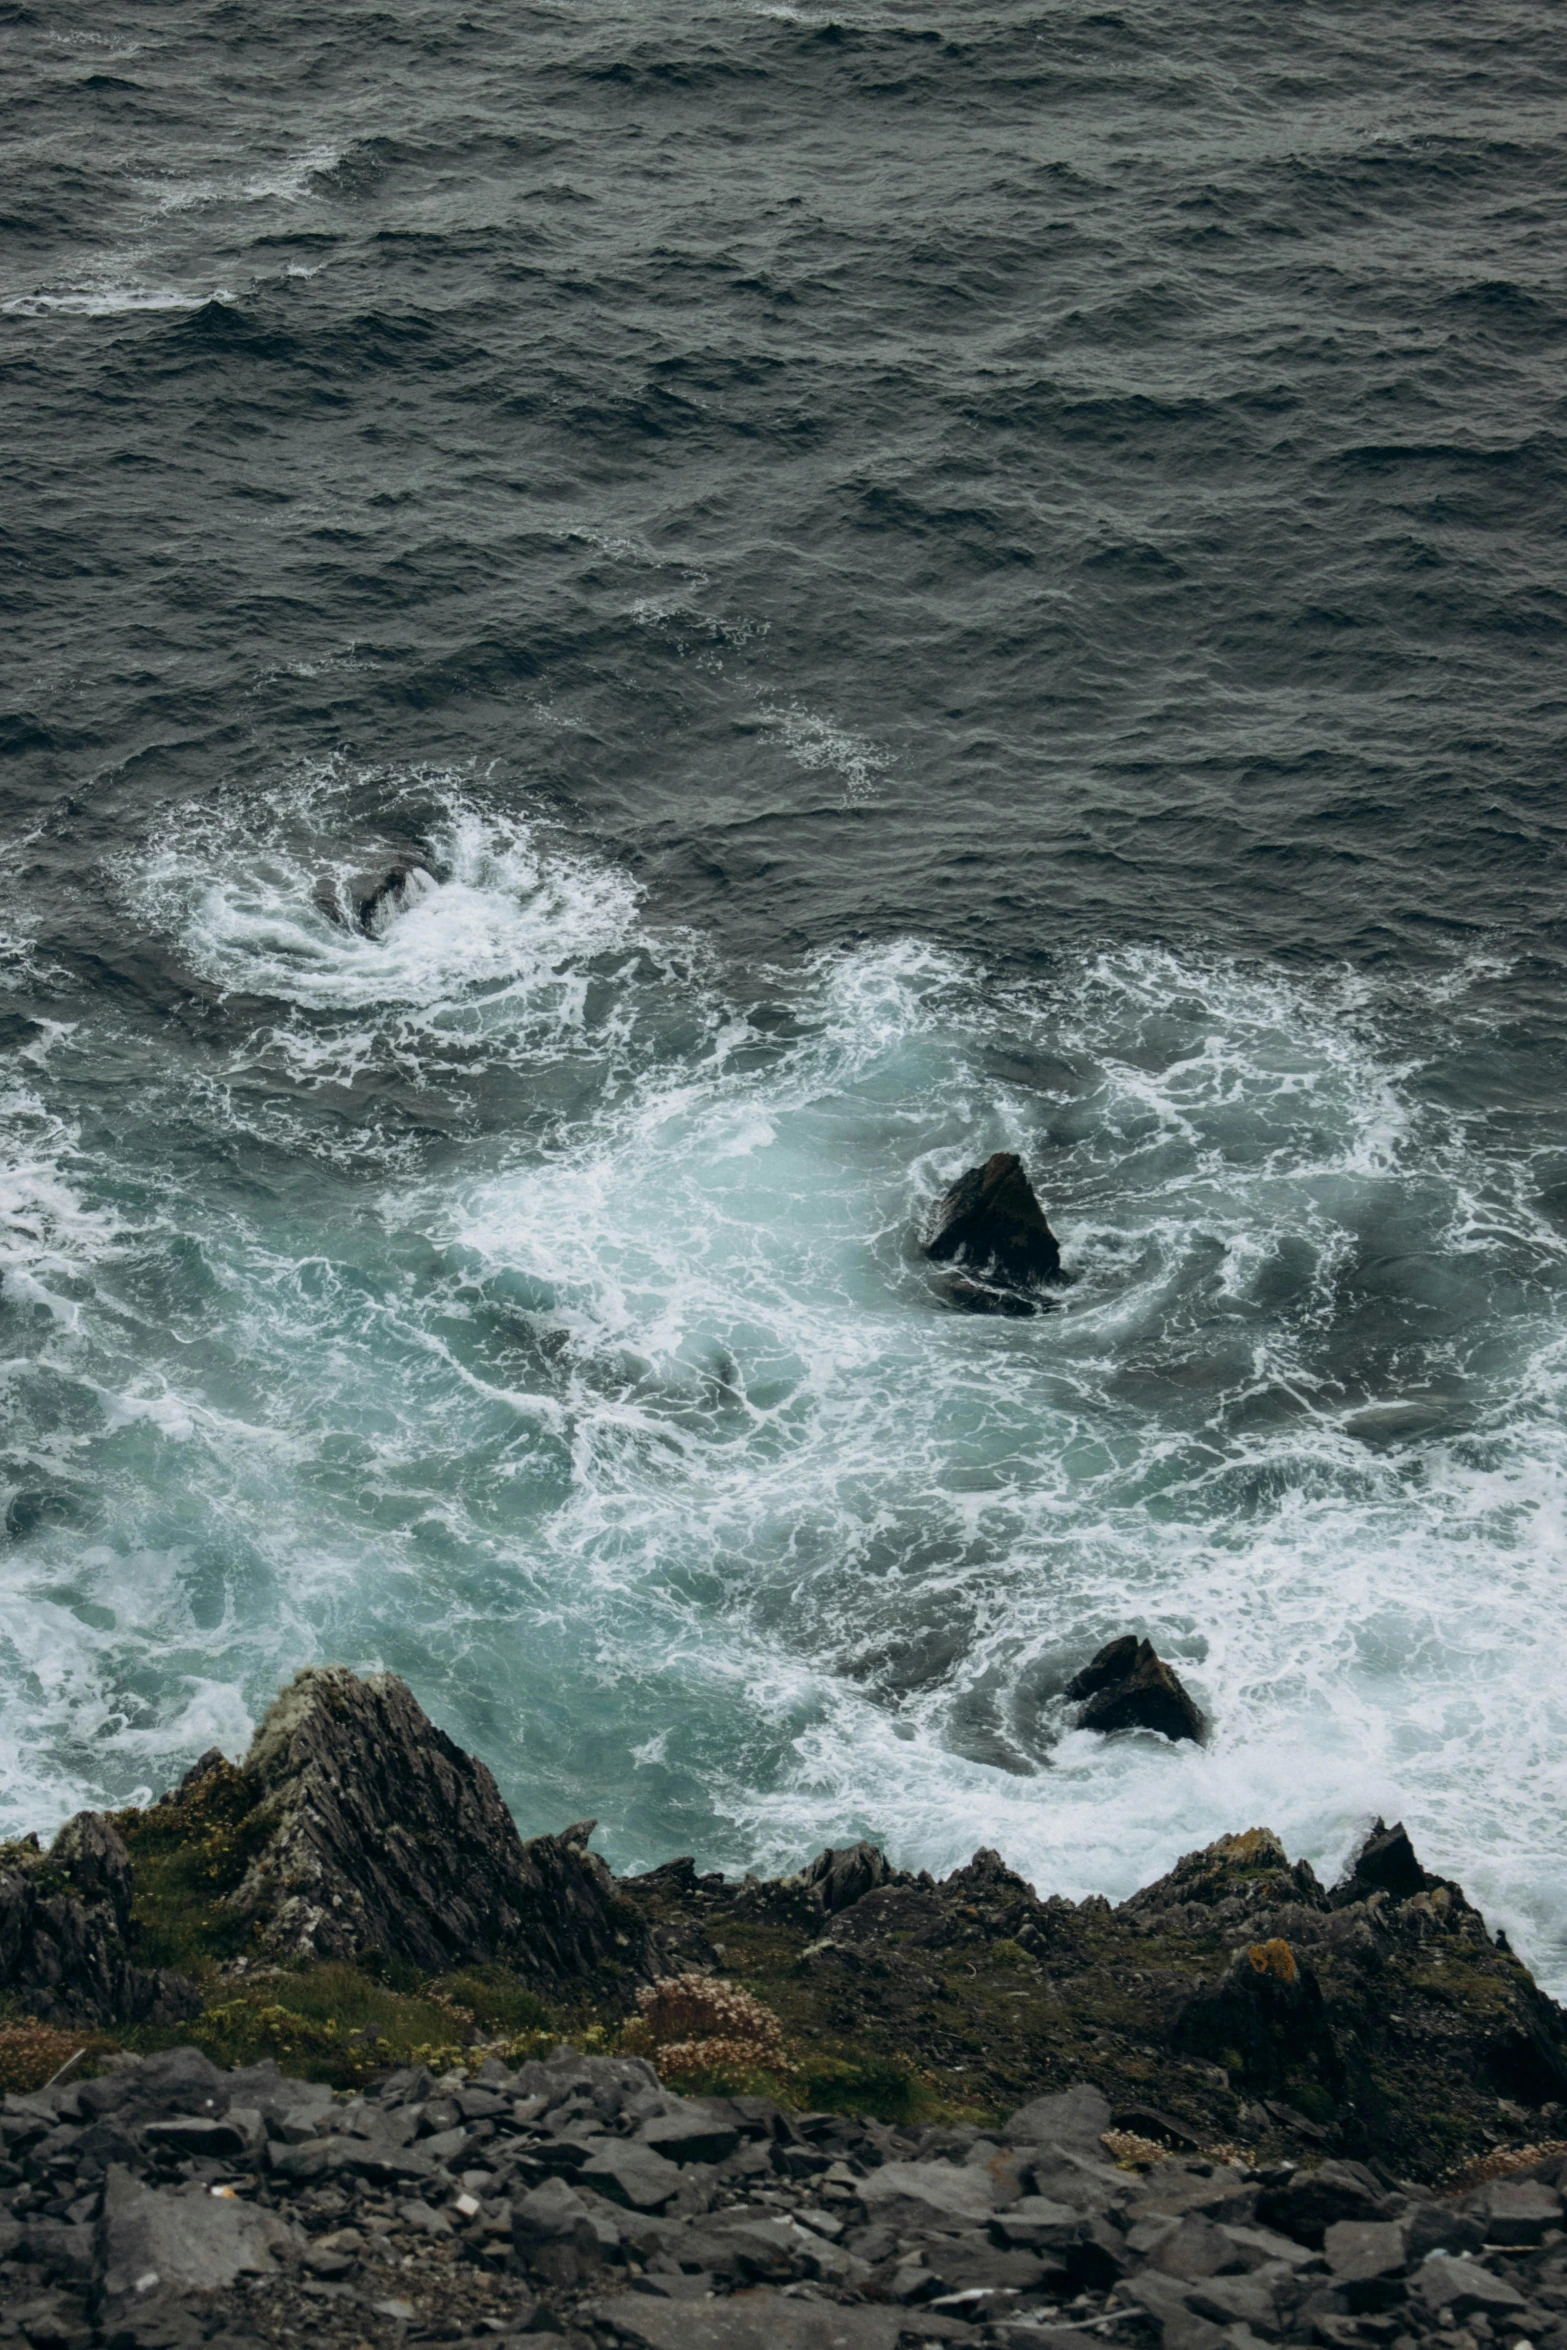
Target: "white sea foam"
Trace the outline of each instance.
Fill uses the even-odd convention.
[[[690,1580],[729,1596],[702,1633],[702,1672],[745,1682],[765,1785],[730,1763],[721,1799],[747,1848],[781,1864],[806,1842],[873,1829],[909,1864],[948,1867],[984,1840],[1051,1887],[1126,1892],[1194,1842],[1261,1818],[1330,1870],[1374,1811],[1402,1810],[1435,1863],[1466,1873],[1532,1949],[1551,1959],[1566,1923],[1548,1864],[1564,1792],[1558,1703],[1534,1685],[1537,1642],[1560,1627],[1562,1345],[1549,1318],[1497,1381],[1476,1384],[1463,1437],[1375,1452],[1349,1426],[1367,1396],[1334,1355],[1334,1310],[1377,1242],[1443,1250],[1455,1205],[1494,1178],[1413,1106],[1335,991],[1322,1001],[1252,974],[1186,971],[1165,956],[1105,958],[1031,1022],[1039,1048],[1081,1057],[1069,1090],[1093,1115],[1079,1143],[1042,1163],[1079,1286],[1061,1315],[1029,1325],[975,1325],[935,1310],[894,1239],[962,1160],[1008,1140],[1039,1154],[1055,1103],[1006,1099],[980,1084],[976,1045],[995,1024],[927,954],[876,953],[822,969],[811,1039],[747,1084],[724,1074],[640,1103],[604,1133],[599,1154],[510,1178],[479,1200],[464,1243],[549,1289],[577,1357],[572,1494],[547,1529],[555,1592],[575,1584],[614,1672],[646,1681],[650,1619],[691,1672]],[[1215,1713],[1205,1752],[1066,1737],[1047,1697],[1086,1650],[1125,1625],[1153,1631]],[[1560,1242],[1515,1199],[1504,1243],[1559,1262]],[[1410,1386],[1464,1368],[1456,1329]],[[919,1154],[933,1122],[965,1133]]]
[[[280,1059],[303,1082],[349,1084],[385,1057],[434,1078],[455,1053],[470,1068],[485,1052],[503,1056],[585,1040],[591,965],[633,937],[637,893],[615,869],[581,856],[526,816],[481,813],[445,791],[417,856],[428,874],[367,932],[342,915],[369,878],[408,859],[408,847],[358,838],[348,854],[314,803],[323,781],[314,777],[297,796],[302,839],[289,848],[263,844],[210,819],[178,825],[151,855],[122,871],[127,895],[143,918],[172,940],[193,973],[230,993],[273,1001],[285,1016],[255,1031],[244,1059]]]
[[[439,885],[417,896],[397,920],[369,935],[334,918],[321,901],[336,872],[277,857],[209,877],[195,876],[178,849],[146,869],[147,898],[173,910],[193,968],[219,985],[331,1012],[395,1003],[436,1015],[476,989],[502,989],[515,999],[571,963],[623,938],[634,907],[634,894],[617,875],[568,854],[548,854],[530,824],[488,820],[459,810],[433,832],[429,850]]]
[[[776,729],[791,760],[805,771],[832,771],[842,779],[846,803],[862,802],[874,796],[875,778],[891,765],[890,757],[865,738],[851,733],[829,718],[792,705],[783,709],[764,705],[760,714],[765,724]]]
[[[256,164],[237,160],[218,170],[195,178],[143,183],[161,213],[181,212],[201,206],[272,201],[295,205],[313,192],[315,182],[339,166],[347,150],[341,142],[319,142],[294,155]]]
[[[0,300],[0,313],[34,318],[50,315],[108,317],[138,313],[195,310],[211,302],[232,303],[236,297],[231,289],[223,285],[195,290],[166,285],[153,285],[108,275],[60,290],[40,290]]]
[[[1461,1877],[1555,1982],[1567,1976],[1561,1704],[1537,1660],[1562,1633],[1567,1345],[1562,1238],[1534,1207],[1529,1169],[1443,1107],[1384,991],[1154,953],[1104,954],[1009,987],[917,942],[863,949],[747,981],[756,1021],[646,929],[625,878],[537,823],[423,784],[434,886],[370,939],[332,924],[315,897],[353,780],[325,773],[260,819],[202,812],[121,872],[126,904],[198,978],[248,1006],[229,1064],[144,1061],[145,1125],[117,1136],[116,1169],[75,1167],[66,1132],[40,1129],[35,1181],[67,1183],[58,1218],[18,1222],[48,1295],[14,1387],[28,1454],[12,1485],[59,1483],[91,1525],[29,1531],[0,1611],[0,1679],[17,1722],[15,1823],[168,1776],[218,1715],[232,1747],[281,1675],[317,1653],[406,1671],[436,1715],[488,1755],[528,1827],[598,1810],[614,1857],[779,1865],[863,1831],[908,1864],[947,1868],[987,1842],[1048,1890],[1124,1892],[1218,1832],[1265,1820],[1330,1873],[1373,1813],[1403,1813],[1427,1861]],[[998,1146],[1028,1157],[1077,1277],[1057,1312],[1017,1324],[952,1313],[909,1238],[957,1169]],[[317,1164],[286,1120],[325,1072],[426,1073],[471,1017],[506,1084],[461,1150]],[[1087,1651],[1122,1628],[1152,1633],[1214,1717],[1204,1750],[1070,1733],[1057,1692]],[[107,1206],[139,1168],[134,1216]]]
[[[18,1054],[10,1081],[0,1087],[0,1287],[8,1304],[41,1309],[54,1323],[72,1329],[79,1320],[84,1292],[93,1271],[116,1246],[120,1226],[112,1211],[86,1203],[81,1190],[81,1172],[70,1172],[78,1156],[74,1131],[45,1101],[38,1085],[51,1037],[42,1028],[31,1051]]]

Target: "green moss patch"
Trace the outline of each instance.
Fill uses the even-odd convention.
[[[267,1835],[267,1822],[258,1811],[256,1789],[241,1771],[222,1760],[210,1767],[188,1793],[177,1790],[146,1810],[127,1810],[112,1816],[134,1863],[133,1915],[140,1964],[174,1970],[199,1982],[253,1946],[252,1923],[225,1906],[225,1897],[236,1890]]]

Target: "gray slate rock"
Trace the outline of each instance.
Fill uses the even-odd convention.
[[[299,2232],[275,2212],[257,2208],[241,2200],[214,2197],[204,2189],[180,2194],[146,2188],[120,2167],[109,2172],[97,2237],[107,2299],[136,2299],[161,2288],[209,2292],[230,2285],[243,2273],[271,2273],[279,2256],[285,2257],[303,2248]]]
[[[1454,2256],[1481,2251],[1485,2237],[1484,2223],[1471,2212],[1461,2211],[1452,2205],[1421,2201],[1416,2203],[1403,2219],[1406,2235],[1406,2260],[1413,2267],[1425,2260],[1432,2252],[1441,2251]]]
[[[1088,2084],[1077,2084],[1062,2092],[1033,2100],[1017,2110],[1006,2123],[1000,2135],[1009,2146],[1057,2144],[1085,2152],[1097,2159],[1104,2160],[1102,2136],[1111,2126],[1111,2108],[1102,2093]]]
[[[238,2157],[252,2150],[261,2135],[260,2116],[252,2109],[246,2118],[237,2118],[232,2114],[223,2118],[183,2115],[146,2124],[142,2136],[148,2148],[163,2146],[183,2155],[223,2159]]]
[[[1293,2284],[1292,2272],[1265,2267],[1247,2275],[1215,2276],[1193,2282],[1187,2293],[1187,2305],[1199,2316],[1224,2327],[1243,2323],[1256,2332],[1272,2339],[1285,2330],[1286,2321],[1280,2310],[1280,2290]]]
[[[1313,2170],[1300,2172],[1282,2189],[1268,2192],[1258,2200],[1257,2215],[1269,2226],[1305,2245],[1321,2247],[1327,2227],[1343,2220],[1371,2220],[1386,2216],[1387,2196],[1371,2173],[1358,2164],[1328,2160]]]
[[[1449,2309],[1458,2320],[1475,2313],[1504,2320],[1527,2309],[1525,2298],[1513,2284],[1489,2271],[1479,2261],[1436,2254],[1427,2259],[1411,2278],[1410,2292],[1433,2316]]]
[[[600,2224],[586,2201],[561,2179],[551,2179],[526,2194],[512,2205],[510,2219],[513,2248],[525,2265],[548,2284],[568,2288],[599,2270],[607,2250]]]
[[[681,2190],[681,2170],[650,2147],[632,2142],[607,2140],[578,2173],[583,2184],[633,2210],[656,2213],[662,2211]]]
[[[1323,2250],[1336,2289],[1400,2274],[1407,2260],[1407,2229],[1399,2221],[1381,2222],[1342,2221],[1326,2228]]]
[[[163,2051],[82,2084],[75,2096],[82,2115],[93,2119],[111,2117],[122,2127],[182,2116],[212,2118],[226,2114],[233,2094],[232,2080],[196,2048],[187,2046]]]
[[[706,2116],[698,2109],[673,2112],[642,2123],[638,2140],[668,2162],[715,2164],[725,2161],[741,2145],[741,2131],[732,2123]]]
[[[1079,2240],[1083,2224],[1082,2215],[1070,2205],[1044,2196],[1027,2196],[998,2210],[989,2222],[991,2240],[1003,2246],[1038,2252],[1061,2252]]]
[[[814,2272],[817,2256],[809,2236],[786,2220],[769,2217],[746,2218],[733,2215],[698,2238],[702,2259],[721,2275],[758,2280],[782,2279]]]
[[[926,2250],[926,2265],[938,2278],[946,2294],[974,2291],[1025,2290],[1042,2285],[1047,2275],[1064,2275],[1060,2262],[1047,2262],[1026,2249],[997,2247],[986,2234],[971,2231],[933,2243]]]
[[[48,2219],[28,2219],[23,2226],[23,2247],[29,2265],[52,2283],[86,2287],[96,2275],[100,2257],[93,2227]]]
[[[698,2305],[629,2293],[595,2303],[592,2315],[644,2350],[894,2350],[906,2319],[899,2309],[866,2305],[853,2307],[787,2298],[775,2290],[759,2289],[719,2302]]]
[[[1149,2265],[1163,2274],[1189,2281],[1214,2277],[1227,2272],[1242,2272],[1253,2263],[1245,2262],[1229,2234],[1199,2213],[1190,2213],[1175,2222],[1148,2253]],[[1131,2249],[1141,2249],[1133,2242]]]
[[[1499,2179],[1484,2191],[1483,2206],[1486,2240],[1497,2245],[1524,2246],[1539,2244],[1548,2229],[1561,2226],[1563,2214],[1561,2196],[1538,2181]]]
[[[315,2183],[350,2165],[351,2157],[361,2150],[358,2142],[339,2134],[316,2138],[296,2146],[274,2143],[269,2148],[269,2169],[279,2178],[296,2186]]]
[[[942,2163],[894,2163],[885,2164],[859,2184],[858,2193],[870,2219],[908,2234],[923,2228],[954,2232],[986,2222],[997,2204],[995,2186],[986,2169]]]
[[[1159,2326],[1163,2350],[1217,2350],[1225,2341],[1224,2331],[1213,2320],[1200,2317],[1187,2300],[1190,2287],[1179,2280],[1146,2270],[1121,2282],[1117,2295],[1118,2301],[1146,2312]]]

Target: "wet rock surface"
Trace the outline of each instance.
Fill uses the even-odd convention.
[[[1146,1640],[1127,1634],[1107,1644],[1067,1686],[1064,1696],[1079,1707],[1074,1726],[1103,1733],[1136,1729],[1153,1730],[1174,1741],[1185,1739],[1201,1742],[1206,1733],[1206,1719],[1173,1670]]]
[[[412,862],[393,866],[378,877],[360,877],[352,886],[349,892],[355,926],[366,935],[377,935],[394,920],[437,886],[434,878],[424,866]]]
[[[223,2073],[193,2049],[117,2060],[102,2078],[5,2100],[0,2109],[0,2338],[44,2350],[241,2350],[308,2337],[332,2345],[475,2341],[555,2332],[590,2350],[878,2350],[960,2340],[985,2350],[1106,2343],[1134,2350],[1249,2350],[1252,2343],[1474,2350],[1496,2338],[1567,2350],[1567,2252],[1560,2157],[1449,2196],[1350,2160],[1256,2166],[1221,2149],[1118,2165],[1108,2100],[1087,2083],[1029,2101],[1002,2125],[901,2127],[829,2112],[791,2112],[763,2097],[679,2098],[641,2061],[561,2050],[512,2069],[491,2058],[473,2078],[404,2068],[365,2092],[336,2096],[263,2065]]]
[[[345,875],[341,872],[322,879],[315,890],[315,902],[328,918],[343,927],[370,937],[380,937],[396,919],[438,886],[434,875],[415,855],[406,855],[391,863]]]
[[[1018,1315],[1035,1311],[1038,1303],[1027,1294],[1039,1286],[1065,1280],[1058,1244],[1017,1154],[1001,1152],[964,1173],[941,1199],[924,1250],[930,1260],[958,1268],[948,1294],[965,1310]]]

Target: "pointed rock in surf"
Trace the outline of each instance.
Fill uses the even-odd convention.
[[[1128,1634],[1106,1645],[1066,1687],[1065,1697],[1081,1706],[1074,1727],[1107,1733],[1138,1728],[1156,1731],[1173,1740],[1203,1741],[1207,1726],[1205,1718],[1171,1668],[1158,1656],[1149,1642]]]
[[[404,912],[436,886],[434,878],[423,866],[412,863],[395,867],[372,883],[357,882],[353,887],[354,925],[365,935],[377,936],[389,922]]]
[[[435,877],[417,859],[407,858],[385,869],[367,869],[345,877],[341,870],[319,880],[314,894],[317,907],[337,926],[376,938],[384,933],[389,924],[438,886]]]
[[[1017,1153],[999,1152],[959,1177],[939,1204],[931,1237],[924,1243],[924,1253],[935,1262],[960,1265],[972,1277],[953,1284],[954,1301],[975,1310],[1018,1313],[1032,1309],[1016,1292],[1042,1284],[1065,1281],[1059,1247]]]
[[[1417,1859],[1402,1821],[1389,1828],[1379,1815],[1355,1855],[1342,1882],[1332,1890],[1329,1898],[1336,1909],[1363,1900],[1380,1891],[1401,1902],[1422,1893],[1433,1891],[1447,1882],[1427,1872]]]

